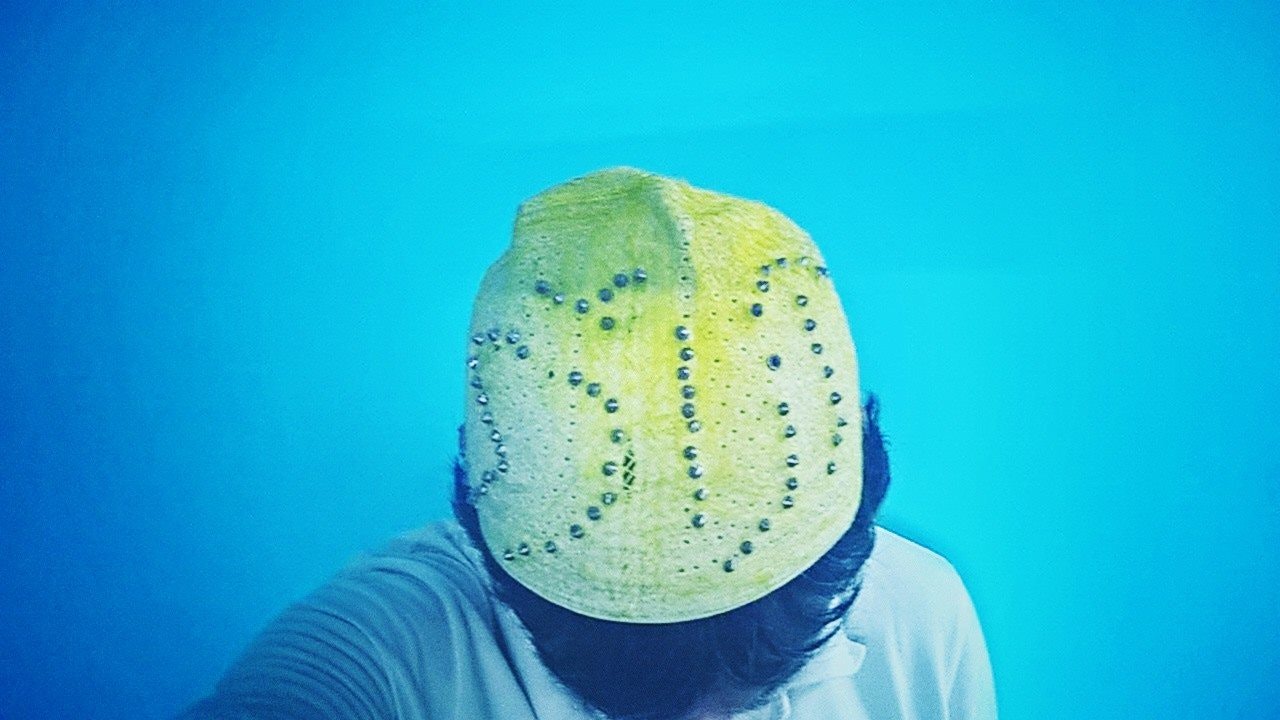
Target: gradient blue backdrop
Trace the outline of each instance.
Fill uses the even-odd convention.
[[[516,203],[541,188],[600,167],[627,163],[772,203],[810,230],[826,253],[860,347],[865,386],[882,394],[895,474],[884,522],[947,554],[965,577],[986,626],[1004,718],[1262,718],[1280,715],[1280,46],[1280,17],[1273,3],[1047,3],[1038,7],[872,4],[789,7],[652,5],[603,13],[592,5],[481,9],[417,3],[370,8],[272,3],[201,9],[73,2],[27,7],[4,2],[0,24],[0,718],[164,718],[207,689],[257,628],[360,551],[446,512],[446,468],[460,415],[468,306],[484,269],[505,247]]]

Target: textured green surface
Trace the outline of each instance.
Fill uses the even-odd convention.
[[[679,181],[624,168],[599,172],[545,191],[520,207],[511,248],[488,270],[473,312],[466,432],[467,460],[485,540],[515,578],[546,599],[589,616],[635,622],[672,622],[714,615],[757,599],[796,576],[830,548],[853,520],[861,490],[860,421],[856,357],[843,312],[813,241],[787,218],[764,205],[697,189]]]

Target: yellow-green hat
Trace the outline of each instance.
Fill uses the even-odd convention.
[[[468,349],[464,462],[485,543],[510,576],[546,600],[593,618],[640,623],[678,622],[715,615],[757,600],[797,576],[829,550],[852,523],[861,496],[861,419],[855,350],[840,302],[815,244],[795,223],[766,205],[695,188],[680,181],[624,167],[591,174],[545,191],[520,206],[510,248],[486,273],[474,306]]]

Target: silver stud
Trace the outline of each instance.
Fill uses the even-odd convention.
[[[824,378],[828,378],[832,377],[834,373],[834,369],[830,366],[824,366],[823,372]]]
[[[494,327],[487,330],[487,336],[489,340],[494,342],[498,342],[501,334],[499,328]]]
[[[496,466],[496,468],[499,472],[504,473],[508,472],[510,467],[508,462],[504,459],[499,461]]]
[[[791,454],[786,457],[785,462],[788,467],[794,467],[798,465],[800,461],[796,454]]]
[[[520,543],[517,550],[520,555],[528,556],[530,554],[531,550],[530,546],[526,543]]]
[[[485,470],[482,474],[482,481],[485,483],[493,483],[496,479],[496,473],[492,470]]]
[[[757,289],[762,292],[768,292],[769,288],[769,282],[766,280],[759,280],[756,284]]]
[[[766,264],[761,266],[760,267],[760,274],[765,276],[769,275],[771,269],[770,265]]]
[[[607,316],[603,316],[600,320],[599,324],[602,330],[612,330],[615,326],[615,322],[614,318]]]
[[[520,333],[516,330],[513,329],[508,332],[506,336],[506,341],[510,344],[514,344],[518,343],[521,337]]]
[[[585,299],[578,299],[575,304],[575,309],[578,313],[583,314],[587,312],[589,308],[589,302]]]
[[[472,339],[473,343],[480,345],[484,344],[486,338],[483,333],[478,333],[474,335],[473,334]]]
[[[797,489],[799,485],[799,480],[795,477],[789,477],[785,483],[787,488],[791,490]]]
[[[586,532],[580,524],[572,524],[569,528],[569,532],[571,537],[576,538],[582,538]]]
[[[584,377],[583,373],[577,370],[569,371],[567,378],[570,385],[575,386],[579,385],[583,381]]]
[[[697,458],[698,454],[697,448],[691,445],[685,447],[683,451],[683,457],[689,460],[693,460]]]
[[[486,411],[481,416],[481,422],[485,424],[493,424],[493,417],[491,413]]]
[[[769,518],[762,518],[758,525],[759,530],[763,532],[768,532],[771,528],[771,522]]]
[[[704,471],[702,467],[698,465],[693,465],[688,468],[688,474],[690,478],[696,479],[702,477],[704,473]]]
[[[624,434],[623,430],[619,429],[613,429],[610,434],[611,441],[616,444],[622,442],[624,438]]]
[[[833,446],[839,446],[844,438],[838,433],[832,434],[832,442]]]
[[[555,304],[562,304],[565,302],[566,298],[564,294],[558,294],[554,295],[552,299]]]
[[[629,277],[624,273],[617,273],[613,278],[614,285],[619,288],[623,288],[629,283]]]
[[[478,488],[477,491],[479,495],[487,495],[490,489],[490,485],[482,483]]]
[[[827,474],[830,475],[834,474],[836,472],[837,466],[834,461],[830,461],[827,465]]]
[[[782,401],[777,407],[778,414],[783,416],[787,415],[790,411],[790,407],[788,403]]]
[[[755,317],[761,317],[763,313],[763,305],[759,303],[755,303],[751,305],[750,310],[751,314]]]
[[[695,500],[701,501],[705,500],[708,496],[708,491],[706,487],[701,487],[694,491],[693,496]]]
[[[787,425],[784,430],[784,436],[788,438],[795,436],[797,432],[795,427],[792,425]]]
[[[839,392],[832,392],[830,395],[830,401],[832,405],[837,404],[841,401],[842,397]]]
[[[511,549],[506,549],[503,554],[504,560],[510,561],[515,558],[515,554]]]
[[[604,406],[605,411],[609,413],[613,413],[617,411],[619,407],[619,403],[617,399],[611,398],[605,401]]]
[[[692,516],[691,521],[693,527],[698,528],[703,527],[706,523],[706,515],[702,513],[697,513]]]
[[[802,256],[797,262],[802,266],[808,266],[812,260],[808,256]]]
[[[633,271],[632,275],[632,279],[637,283],[643,283],[647,280],[648,276],[646,272],[643,268],[638,268]]]
[[[681,390],[681,394],[684,399],[693,399],[696,393],[695,388],[691,385],[684,385]]]
[[[479,393],[476,398],[476,402],[481,405],[486,405],[489,400],[488,396],[484,393]]]
[[[589,506],[586,511],[586,515],[589,520],[596,521],[600,520],[602,516],[602,512],[598,506]]]
[[[544,545],[545,552],[550,553],[555,553],[558,549],[556,544],[554,541],[548,540]]]
[[[677,339],[683,341],[688,340],[691,336],[689,329],[683,325],[676,326],[674,333],[676,338]]]
[[[690,368],[686,366],[682,366],[677,369],[676,377],[680,380],[688,380],[690,377]]]
[[[517,348],[516,353],[517,358],[522,359],[527,359],[530,354],[530,348],[526,345],[522,345]]]
[[[545,280],[538,280],[535,284],[534,289],[538,294],[543,295],[550,293],[551,287],[549,283]]]
[[[613,291],[608,288],[603,288],[598,292],[598,296],[601,301],[606,303],[612,300],[614,295]]]
[[[825,266],[818,266],[816,269],[819,276],[825,277],[829,276],[830,270]]]
[[[811,349],[814,354],[821,354],[823,350],[823,346],[819,343],[814,343],[811,345]]]
[[[600,395],[601,389],[601,384],[593,382],[587,384],[586,389],[587,394],[592,397],[596,397]]]
[[[742,542],[739,549],[742,554],[747,555],[751,554],[754,549],[753,543],[748,540]]]
[[[695,413],[695,406],[691,403],[686,403],[682,405],[681,412],[686,419],[694,417]]]
[[[837,421],[836,423],[837,427],[845,427],[848,423],[846,419],[842,417],[837,417]]]
[[[612,461],[607,461],[602,466],[602,473],[606,476],[611,476],[616,474],[618,467],[616,463]]]
[[[775,354],[768,357],[766,363],[768,368],[775,371],[780,368],[782,361],[781,357]]]
[[[695,419],[689,421],[687,427],[690,432],[696,432],[700,431],[702,427],[702,423]]]
[[[471,380],[469,384],[474,388],[479,389],[483,388],[483,382],[479,376],[474,376]]]
[[[733,559],[726,559],[723,564],[723,568],[725,572],[732,572],[735,568],[735,564]]]
[[[808,300],[807,296],[803,295],[797,295],[796,300],[796,304],[802,307],[808,305]]]
[[[467,361],[467,367],[470,369],[475,369],[478,365],[478,358],[475,356],[470,356]]]
[[[794,506],[795,502],[793,496],[787,495],[782,498],[781,504],[784,509],[788,509]]]
[[[503,444],[498,444],[495,447],[494,453],[500,457],[505,457],[507,453],[507,447]]]
[[[683,360],[688,361],[694,358],[694,351],[688,347],[683,347],[679,353],[679,357]]]
[[[616,501],[617,497],[614,492],[604,492],[601,497],[601,501],[605,506],[612,505]]]
[[[806,319],[804,323],[804,329],[807,331],[813,331],[816,327],[816,322],[812,319]]]
[[[783,257],[778,257],[780,258],[776,258],[775,263],[780,267],[787,267],[787,258]]]

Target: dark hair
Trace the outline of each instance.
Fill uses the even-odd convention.
[[[871,552],[875,536],[873,521],[890,480],[885,441],[878,425],[879,406],[875,395],[869,395],[864,406],[862,441],[864,465],[861,505],[852,524],[834,546],[801,575],[757,601],[711,617],[678,623],[642,624],[592,619],[554,604],[531,592],[505,572],[483,542],[475,509],[468,501],[468,482],[462,463],[455,459],[453,511],[473,544],[481,551],[498,597],[513,609],[529,632],[542,661],[562,683],[591,706],[618,720],[668,720],[684,716],[706,698],[739,712],[757,707],[802,667],[812,654],[840,628],[838,623],[851,607],[859,588],[859,570]]]

